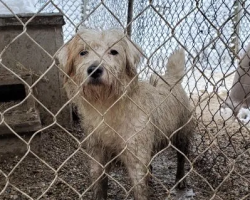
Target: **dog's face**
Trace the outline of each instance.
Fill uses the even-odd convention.
[[[87,29],[80,32],[66,45],[62,48],[58,55],[58,59],[67,75],[65,78],[65,83],[73,80],[81,88],[84,96],[96,96],[96,98],[100,98],[101,96],[114,95],[120,95],[127,88],[129,88],[130,84],[137,82],[137,76],[136,67],[140,60],[140,53],[136,46],[129,41],[123,33],[116,30],[102,31],[89,30]]]

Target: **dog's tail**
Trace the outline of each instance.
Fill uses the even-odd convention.
[[[167,79],[165,80],[171,80],[171,82],[177,82],[177,81],[181,82],[183,77],[185,73],[185,54],[184,49],[181,48],[174,51],[170,56],[167,64],[167,68],[165,76]]]
[[[152,74],[150,78],[150,83],[154,86],[158,86],[164,84],[173,85],[181,83],[185,72],[185,54],[184,49],[177,49],[171,54],[168,60],[167,67],[165,75],[161,76],[161,78],[155,74]]]

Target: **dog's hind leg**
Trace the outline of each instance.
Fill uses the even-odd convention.
[[[180,189],[184,189],[186,186],[186,181],[185,179],[181,180],[184,176],[185,174],[185,159],[186,161],[185,155],[187,158],[189,151],[189,137],[185,134],[187,133],[183,133],[180,131],[175,134],[177,134],[174,139],[174,142],[173,140],[175,147],[180,151],[177,151],[177,166],[176,179],[176,183],[178,183],[177,187]]]

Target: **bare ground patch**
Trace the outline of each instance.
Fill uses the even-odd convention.
[[[153,169],[150,181],[151,190],[150,192],[152,200],[158,200],[165,199],[171,192],[170,199],[195,199],[199,200],[212,199],[250,199],[249,183],[250,181],[250,155],[249,151],[250,143],[250,135],[248,129],[241,125],[232,118],[225,121],[221,116],[218,110],[221,100],[216,95],[208,97],[206,102],[201,99],[195,99],[195,102],[203,102],[196,109],[197,126],[196,133],[191,144],[190,162],[187,162],[186,169],[187,173],[188,189],[194,192],[195,196],[184,197],[185,195],[177,195],[181,193],[171,189],[174,185],[176,166],[176,156],[173,149],[168,149],[157,156],[152,162]],[[82,199],[91,200],[91,184],[89,173],[88,157],[83,147],[78,143],[84,139],[83,131],[78,127],[68,133],[58,127],[51,127],[42,132],[37,134],[30,144],[30,151],[16,153],[0,154],[0,188],[1,192],[0,199],[17,199],[24,200],[32,198],[46,200],[69,199],[79,199],[79,195],[82,195]],[[123,199],[127,196],[124,187],[128,192],[131,187],[126,171],[119,163],[115,163],[109,175],[109,190],[108,199],[117,200]],[[133,199],[131,194],[127,199]],[[27,142],[29,139],[22,136]],[[205,99],[208,94],[204,94]]]

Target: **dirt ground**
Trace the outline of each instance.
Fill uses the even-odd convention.
[[[238,199],[250,199],[250,135],[249,131],[232,118],[224,120],[218,111],[221,101],[215,94],[209,94],[205,93],[198,98],[192,97],[196,106],[197,129],[191,145],[190,161],[186,164],[187,179],[188,185],[186,193],[173,189],[176,169],[176,156],[173,149],[168,149],[157,156],[152,163],[153,168],[152,175],[150,182],[150,200],[158,200],[173,199],[188,200],[195,199],[199,200],[216,199],[231,200]],[[53,200],[82,199],[91,200],[91,195],[88,160],[89,159],[84,150],[84,147],[80,148],[77,140],[82,141],[85,136],[78,125],[70,131],[71,135],[58,127],[54,126],[46,129],[34,137],[30,143],[30,146],[23,143],[24,148],[30,147],[29,151],[21,151],[13,153],[0,153],[0,199],[10,199],[23,200],[30,199]],[[130,186],[128,177],[124,168],[117,163],[110,172],[108,200],[118,200],[126,198],[126,193],[120,185],[129,191]],[[27,142],[29,138],[25,135],[20,135]],[[133,199],[130,194],[129,199]],[[82,198],[78,197],[82,194]]]

